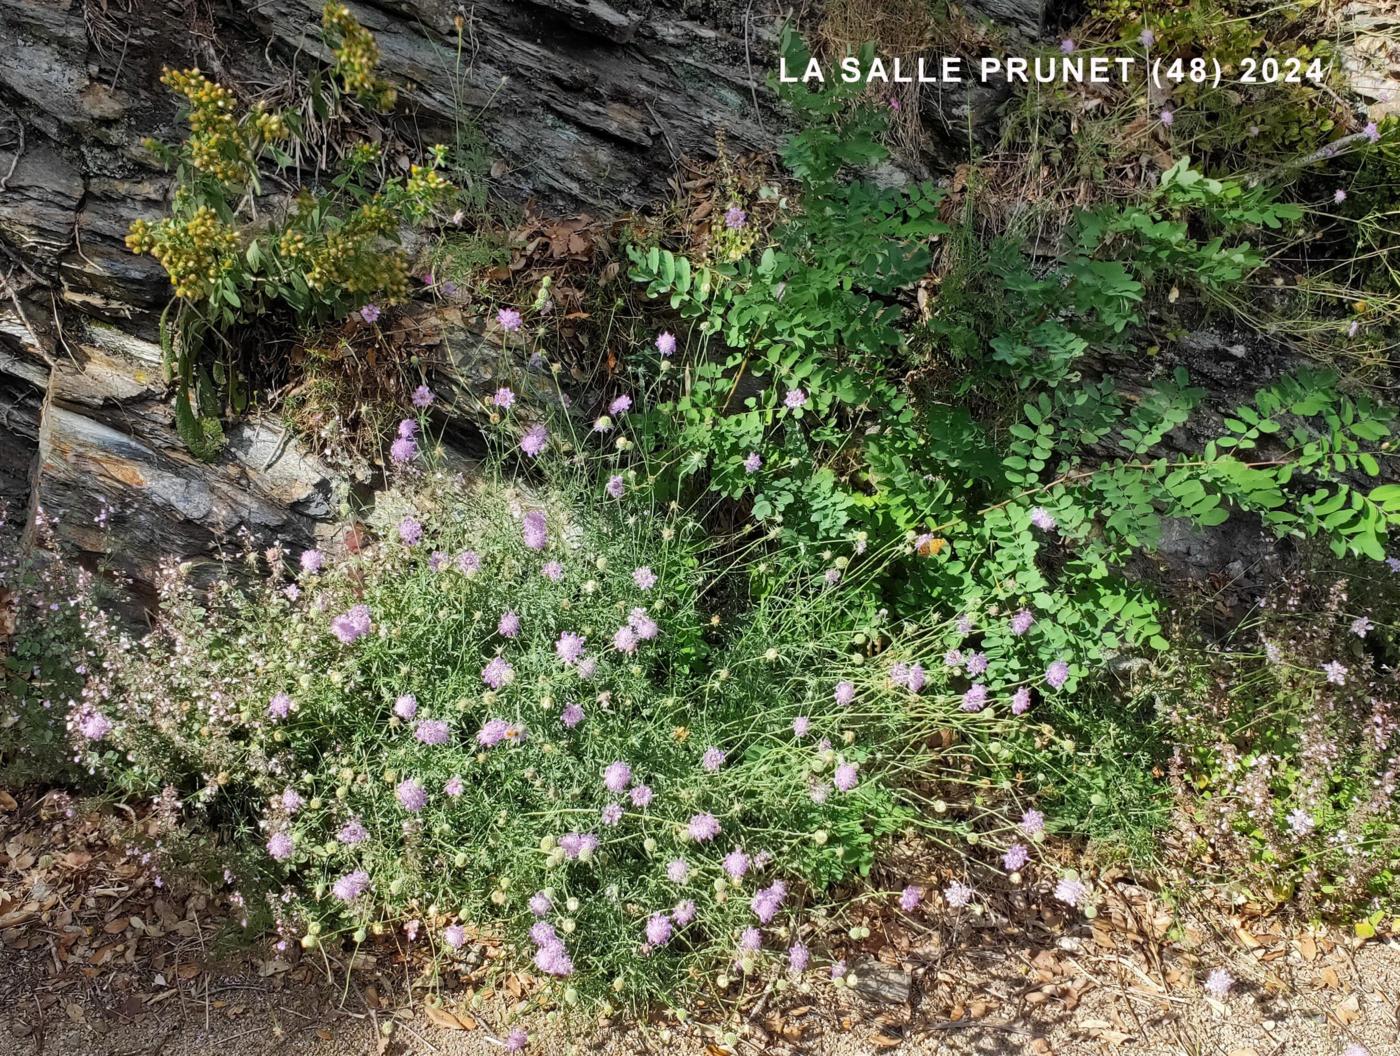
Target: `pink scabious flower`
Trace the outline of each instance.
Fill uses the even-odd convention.
[[[337,832],[337,839],[342,845],[349,846],[358,845],[368,839],[369,833],[359,818],[352,818]]]
[[[276,720],[287,718],[292,708],[292,699],[286,692],[279,692],[272,697],[265,712],[269,718]]]
[[[499,617],[497,632],[501,637],[512,638],[518,637],[521,627],[520,617],[514,611],[508,610]]]
[[[635,654],[639,640],[636,631],[629,625],[623,625],[616,630],[612,638],[612,646],[616,651],[630,655]]]
[[[448,556],[444,551],[436,550],[429,555],[428,566],[430,571],[437,572],[441,571],[447,566]]]
[[[1345,190],[1338,187],[1334,192],[1333,197],[1334,203],[1339,205],[1343,203],[1347,200],[1347,194]]]
[[[1144,28],[1139,36],[1139,40],[1144,48],[1150,48],[1156,41],[1155,33],[1150,29]]]
[[[577,664],[575,670],[579,678],[585,680],[591,679],[596,672],[597,668],[597,663],[595,659],[591,657],[586,657]]]
[[[475,551],[467,550],[458,555],[456,559],[456,566],[463,575],[472,576],[481,569],[481,559]]]
[[[555,941],[541,946],[537,951],[534,958],[534,963],[539,970],[547,974],[563,977],[571,975],[573,971],[573,964],[562,942]]]
[[[426,791],[416,779],[408,778],[396,785],[395,794],[400,805],[407,811],[414,812],[422,810],[427,804],[428,799]]]
[[[403,518],[397,526],[398,535],[403,544],[410,547],[415,546],[422,540],[423,530],[421,523],[410,515]]]
[[[1029,708],[1031,704],[1031,696],[1029,688],[1025,686],[1020,686],[1013,694],[1011,700],[1011,710],[1014,715],[1020,715],[1025,713]]]
[[[887,99],[887,104],[891,110],[898,112],[902,109],[902,105],[900,101],[897,97],[891,96]]]
[[[621,394],[613,399],[609,404],[607,413],[612,417],[617,418],[624,414],[632,408],[633,404],[631,396],[626,394]]]
[[[956,630],[959,635],[965,637],[971,633],[974,622],[971,614],[965,613],[960,615],[956,623]]]
[[[511,725],[503,719],[491,719],[484,723],[477,735],[477,743],[483,747],[493,747],[504,741],[511,731]]]
[[[720,833],[721,827],[719,820],[709,813],[700,813],[691,817],[688,823],[687,830],[689,837],[696,842],[701,843],[708,842]]]
[[[399,718],[406,721],[412,719],[417,712],[418,704],[415,696],[411,694],[403,694],[397,698],[393,706],[393,712]]]
[[[902,890],[899,900],[900,908],[906,912],[911,912],[917,908],[921,901],[922,897],[922,889],[914,885],[908,885]]]
[[[659,628],[657,624],[648,614],[644,607],[634,607],[629,614],[628,625],[634,632],[640,641],[649,641],[653,640],[658,636]]]
[[[1008,874],[1020,871],[1029,862],[1029,851],[1023,844],[1015,843],[1003,855],[1003,865]]]
[[[1301,808],[1295,808],[1286,819],[1290,829],[1296,835],[1302,837],[1311,834],[1316,826],[1313,816]]]
[[[979,712],[985,708],[987,703],[988,693],[986,686],[980,683],[975,683],[964,693],[960,710],[971,713]]]
[[[492,397],[492,404],[497,408],[504,410],[510,409],[516,401],[516,397],[512,390],[508,387],[503,386],[498,388]]]
[[[339,900],[345,902],[352,902],[359,898],[370,886],[370,876],[363,870],[356,870],[339,878],[332,887],[332,893]]]
[[[950,883],[943,893],[945,901],[950,908],[963,908],[970,904],[976,893],[974,889],[958,880]]]
[[[1234,980],[1230,973],[1224,968],[1215,968],[1208,975],[1203,984],[1203,989],[1210,995],[1218,1000],[1225,1000],[1234,984]]]
[[[1159,114],[1159,119],[1162,125],[1166,127],[1172,126],[1175,120],[1173,112],[1169,109],[1162,109]]]
[[[421,409],[426,409],[434,402],[435,398],[434,394],[428,386],[424,384],[417,387],[411,395],[411,401],[414,407]]]
[[[769,887],[762,889],[755,893],[750,903],[750,908],[757,918],[764,924],[770,923],[780,909],[787,892],[786,885],[780,880],[775,880]]]
[[[457,798],[464,794],[465,790],[465,781],[459,776],[454,776],[444,783],[443,790],[444,794],[451,798]]]
[[[303,573],[310,574],[315,574],[321,571],[324,566],[324,556],[322,552],[314,548],[303,551],[299,559],[300,567]]]
[[[605,486],[606,493],[612,498],[617,499],[621,499],[625,492],[625,485],[624,478],[620,475],[614,475],[610,476]]]
[[[632,771],[630,765],[624,761],[619,760],[611,763],[606,767],[603,773],[603,784],[608,791],[615,793],[622,793],[632,781]]]
[[[747,212],[736,204],[730,206],[726,211],[724,215],[724,221],[727,227],[732,230],[738,230],[743,228],[747,222]]]
[[[617,803],[610,803],[603,808],[600,814],[600,819],[603,825],[611,827],[615,826],[620,822],[623,816],[623,809],[621,805]]]
[[[807,394],[802,388],[793,388],[788,390],[784,398],[784,406],[789,409],[795,409],[803,407],[807,402]]]
[[[592,428],[593,433],[604,434],[610,432],[613,427],[613,423],[610,417],[605,414],[595,419]]]
[[[542,424],[537,423],[527,430],[521,440],[520,447],[527,456],[537,457],[547,448],[549,436],[547,428]]]
[[[1034,835],[1044,830],[1044,816],[1042,812],[1032,808],[1025,811],[1019,825],[1023,832],[1029,835]]]
[[[1057,523],[1053,515],[1043,507],[1037,506],[1030,511],[1029,518],[1034,526],[1045,531],[1050,531],[1055,529]]]
[[[856,764],[849,762],[843,762],[835,768],[833,776],[833,785],[842,792],[848,792],[854,789],[858,782],[858,769]]]
[[[798,716],[793,720],[792,729],[795,736],[800,739],[806,736],[810,731],[811,725],[810,718],[806,716]]]
[[[465,944],[466,938],[465,928],[458,924],[452,924],[443,929],[443,940],[446,945],[453,950],[458,950]]]
[[[677,903],[672,912],[673,920],[677,925],[682,927],[686,926],[694,920],[697,914],[697,908],[695,902],[687,899]]]
[[[417,457],[419,450],[417,442],[413,438],[400,436],[390,445],[390,460],[397,465],[404,465]]]
[[[514,680],[514,670],[511,664],[502,657],[498,656],[493,658],[485,665],[481,672],[483,681],[493,689],[499,689]]]
[[[847,973],[847,966],[845,960],[839,960],[830,965],[830,977],[833,982],[844,978]]]
[[[707,772],[712,773],[717,772],[724,764],[727,754],[716,746],[709,746],[703,754],[701,761],[702,768]]]
[[[371,324],[375,323],[380,317],[381,313],[381,309],[372,302],[363,306],[359,311],[360,316],[364,322]]]
[[[653,914],[649,917],[645,926],[646,941],[652,946],[658,946],[665,945],[670,939],[672,935],[672,925],[670,916],[663,912]]]
[[[546,515],[541,511],[535,510],[524,515],[522,527],[523,539],[527,547],[534,550],[542,550],[546,547],[548,540]]]
[[[332,632],[342,644],[348,645],[370,632],[372,625],[371,614],[368,606],[360,604],[353,607],[343,614],[334,618],[331,622]]]
[[[655,346],[659,353],[663,358],[672,356],[676,350],[677,342],[675,335],[668,331],[663,331],[656,337]]]
[[[841,571],[837,568],[833,567],[826,570],[823,575],[823,581],[826,586],[832,587],[838,584],[842,577]]]
[[[649,566],[641,566],[633,570],[632,579],[634,583],[639,589],[648,590],[654,587],[659,579]]]
[[[1070,671],[1068,663],[1063,660],[1056,660],[1049,665],[1045,673],[1045,680],[1052,688],[1057,690],[1063,687],[1069,678]]]
[[[763,464],[763,460],[758,451],[751,451],[743,461],[742,465],[746,473],[751,475],[758,472],[761,468]]]
[[[507,1036],[504,1043],[504,1051],[511,1053],[521,1052],[527,1047],[528,1041],[528,1033],[522,1028],[514,1028]]]
[[[744,952],[756,952],[762,947],[762,934],[758,928],[750,926],[745,928],[741,933],[738,945],[740,950]]]
[[[722,866],[725,872],[734,880],[740,880],[747,872],[751,863],[750,857],[740,848],[735,848],[722,860]]]
[[[680,884],[687,881],[689,874],[689,864],[683,859],[678,858],[672,860],[667,864],[666,873],[668,880],[673,883]]]
[[[1078,907],[1083,904],[1089,892],[1087,885],[1077,877],[1067,875],[1061,877],[1057,884],[1054,894],[1056,899],[1072,907]]]
[[[528,901],[528,907],[533,915],[541,918],[547,916],[553,905],[552,900],[546,892],[542,890],[536,892]]]
[[[415,732],[416,739],[426,745],[435,746],[446,744],[450,738],[450,728],[447,721],[436,719],[427,719],[418,723]]]
[[[1076,45],[1072,38],[1065,38],[1060,41],[1059,49],[1062,53],[1067,54],[1073,53],[1076,49]]]
[[[976,676],[985,673],[988,667],[988,659],[985,653],[978,651],[967,655],[965,667],[967,675],[972,676]]]
[[[522,323],[522,318],[520,312],[513,308],[501,308],[497,314],[497,323],[504,331],[513,332],[520,330]]]
[[[965,659],[963,653],[958,648],[953,648],[944,653],[943,662],[946,667],[954,669],[960,668],[963,664]]]
[[[283,792],[280,798],[280,802],[283,810],[289,815],[293,815],[304,806],[304,798],[292,788],[288,787]]]
[[[653,791],[650,786],[643,784],[638,784],[631,789],[629,794],[633,805],[639,808],[645,808],[652,802],[653,796]]]
[[[279,831],[273,834],[267,842],[266,849],[269,856],[277,861],[288,861],[294,853],[294,841],[288,833]]]
[[[1343,1050],[1341,1056],[1371,1056],[1369,1049],[1359,1043],[1349,1043]]]
[[[583,657],[586,638],[584,636],[571,632],[562,632],[556,641],[555,648],[557,658],[566,666],[573,666]]]
[[[1328,683],[1340,686],[1345,684],[1347,672],[1346,667],[1339,661],[1335,660],[1321,666]]]
[[[1352,634],[1360,638],[1365,638],[1375,626],[1368,616],[1362,616],[1354,619],[1350,625],[1350,630]]]
[[[1013,635],[1018,637],[1024,635],[1036,621],[1032,612],[1025,608],[1020,608],[1013,616],[1010,622],[1010,628]]]
[[[416,419],[409,418],[402,419],[397,428],[397,437],[405,439],[413,439],[419,431],[420,426]]]
[[[810,954],[807,946],[799,942],[794,944],[788,949],[789,974],[796,976],[805,972],[809,964]]]
[[[1373,144],[1379,141],[1380,137],[1378,126],[1376,122],[1368,122],[1362,130],[1362,134]]]
[[[838,682],[834,690],[833,696],[835,703],[839,706],[845,707],[850,705],[854,701],[856,692],[854,685],[848,681],[843,680]]]
[[[563,579],[564,575],[564,567],[558,560],[552,560],[545,563],[541,568],[541,574],[552,582],[557,583]]]
[[[590,833],[584,834],[575,832],[571,832],[559,837],[559,845],[565,852],[569,859],[574,860],[591,855],[597,849],[599,841],[596,836]]]

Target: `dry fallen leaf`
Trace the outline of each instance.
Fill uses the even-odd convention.
[[[1359,1017],[1359,998],[1357,994],[1352,994],[1338,1003],[1332,1010],[1332,1015],[1341,1026],[1349,1026],[1357,1021]]]

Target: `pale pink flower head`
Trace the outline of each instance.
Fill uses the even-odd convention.
[[[548,540],[546,515],[541,511],[535,510],[524,515],[522,529],[523,540],[528,548],[536,550],[542,550],[546,547]]]
[[[320,572],[324,566],[324,556],[322,552],[314,548],[303,551],[299,559],[301,570],[307,574],[314,574]]]
[[[1168,109],[1162,109],[1159,114],[1159,120],[1163,126],[1168,127],[1173,126],[1175,118],[1172,110]]]
[[[416,408],[422,409],[426,409],[434,402],[435,398],[434,394],[427,385],[420,385],[414,391],[411,397],[411,401]]]
[[[452,924],[443,929],[443,939],[445,944],[453,950],[458,950],[465,944],[466,938],[466,933],[464,928],[458,924]]]
[[[632,770],[627,762],[619,760],[611,763],[606,767],[603,773],[603,782],[606,789],[614,793],[622,793],[632,781]]]
[[[640,589],[645,590],[649,590],[655,586],[657,582],[657,576],[649,566],[641,566],[633,570],[632,578],[635,585]]]
[[[611,498],[618,499],[622,498],[625,492],[625,485],[624,478],[618,474],[610,476],[605,486],[605,491]]]
[[[899,901],[901,909],[907,912],[911,912],[918,907],[922,898],[922,889],[914,885],[908,885],[902,890]]]
[[[542,424],[537,423],[529,428],[522,438],[520,445],[522,451],[529,457],[537,457],[547,448],[549,435],[546,427]]]
[[[496,317],[498,325],[507,332],[516,332],[522,327],[522,317],[519,311],[513,308],[506,307],[499,310]]]
[[[800,388],[796,387],[788,390],[784,398],[784,406],[789,409],[797,409],[805,406],[808,398],[806,392]]]
[[[702,767],[706,772],[715,773],[723,766],[727,753],[715,746],[709,746],[702,755],[701,763]]]
[[[703,843],[712,839],[720,833],[721,827],[719,820],[709,813],[700,813],[691,817],[687,826],[687,831],[691,839],[699,843]]]
[[[1234,984],[1234,980],[1230,973],[1224,968],[1215,968],[1207,976],[1203,984],[1203,989],[1217,1000],[1225,1000]]]
[[[492,402],[494,406],[500,409],[507,409],[511,408],[516,400],[516,396],[509,387],[502,386],[496,390],[492,398]]]
[[[363,870],[356,870],[339,878],[332,887],[332,893],[339,900],[345,902],[352,902],[359,898],[370,886],[370,876]]]
[[[404,465],[417,457],[419,450],[417,442],[411,437],[400,437],[394,440],[390,447],[390,459],[397,465]]]
[[[855,763],[843,762],[835,768],[833,776],[833,783],[837,789],[843,792],[853,791],[858,782],[858,769]]]
[[[266,849],[269,856],[277,861],[288,861],[294,853],[294,842],[291,836],[285,832],[280,831],[273,834],[267,842]]]
[[[557,658],[566,666],[571,666],[575,664],[583,657],[585,644],[585,637],[572,632],[562,632],[556,641],[555,648]]]
[[[519,635],[521,628],[521,619],[514,611],[508,610],[499,617],[497,632],[500,636],[507,638],[514,638]]]
[[[850,705],[855,699],[856,691],[853,683],[844,680],[837,683],[834,692],[834,701],[840,706],[845,707]]]
[[[402,518],[397,527],[399,538],[404,545],[410,547],[415,546],[421,541],[423,534],[422,524],[415,518],[410,515]]]
[[[395,789],[396,798],[401,806],[409,812],[416,812],[421,810],[427,805],[428,799],[426,791],[417,779],[409,778],[400,782]]]
[[[267,716],[273,720],[284,719],[290,714],[292,706],[292,699],[286,692],[280,692],[272,697],[267,709]]]
[[[747,222],[747,212],[736,204],[730,206],[724,214],[724,221],[727,227],[732,230],[738,230],[743,228]]]
[[[411,719],[416,715],[418,704],[415,696],[411,694],[403,694],[397,698],[393,707],[394,714],[399,718],[406,721]]]
[[[756,451],[751,451],[743,461],[743,467],[746,473],[751,474],[757,473],[761,469],[763,462],[761,455]]]
[[[655,345],[659,353],[663,358],[672,356],[676,352],[677,342],[675,335],[668,331],[663,331],[656,338]]]
[[[359,313],[363,321],[370,324],[374,323],[380,318],[381,310],[377,305],[370,303],[365,305],[360,309]]]
[[[607,413],[614,418],[619,417],[631,409],[633,402],[631,396],[626,394],[621,394],[613,399],[609,404]]]

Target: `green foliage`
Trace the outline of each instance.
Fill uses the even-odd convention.
[[[661,246],[632,246],[632,277],[694,324],[695,347],[678,372],[664,362],[633,428],[662,487],[677,495],[697,486],[741,503],[773,536],[817,551],[895,554],[881,587],[901,611],[964,612],[977,629],[972,638],[949,636],[944,648],[975,648],[991,662],[977,682],[997,700],[1038,682],[1054,661],[1071,661],[1070,689],[1116,654],[1167,647],[1153,590],[1124,576],[1133,556],[1152,550],[1169,518],[1209,529],[1236,511],[1258,516],[1275,534],[1324,537],[1336,552],[1381,557],[1400,489],[1362,487],[1390,433],[1389,410],[1342,391],[1336,378],[1318,371],[1281,379],[1225,419],[1223,434],[1195,453],[1165,454],[1165,441],[1193,418],[1205,394],[1179,367],[1126,391],[1085,369],[1134,355],[1149,305],[1184,288],[1212,298],[1239,284],[1263,264],[1251,233],[1284,228],[1303,214],[1264,187],[1208,177],[1180,159],[1143,200],[1079,213],[1054,260],[1034,259],[1008,240],[986,245],[939,219],[941,192],[932,186],[878,187],[855,168],[881,159],[876,117],[841,87],[819,93],[784,84],[784,94],[807,122],[784,154],[797,187],[748,256],[718,266],[694,262]],[[950,241],[971,264],[946,279],[915,321],[913,286],[929,272],[935,240]],[[1025,636],[1005,632],[1005,616],[1025,606],[1038,618]],[[801,68],[803,53],[789,38],[789,68]]]

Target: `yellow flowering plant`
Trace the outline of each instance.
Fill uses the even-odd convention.
[[[302,135],[296,116],[274,112],[261,102],[244,105],[230,88],[210,80],[199,69],[167,70],[162,81],[186,100],[189,134],[180,145],[147,144],[176,174],[169,215],[156,221],[136,220],[125,241],[132,252],[154,256],[169,275],[174,297],[161,325],[168,373],[176,388],[176,417],[182,436],[198,458],[213,458],[221,444],[220,413],[246,409],[252,384],[283,376],[281,365],[267,360],[265,341],[249,332],[263,322],[303,335],[361,308],[372,323],[380,304],[392,304],[408,296],[409,259],[395,244],[402,226],[423,222],[455,191],[439,170],[446,162],[444,148],[434,148],[403,177],[387,177],[381,148],[365,142],[349,149],[341,170],[323,185],[301,187],[286,204],[265,200],[259,174],[264,163],[292,173],[294,160],[282,147]],[[378,47],[343,5],[331,3],[324,8],[323,24],[336,78],[322,87],[326,113],[339,114],[348,98],[386,108],[394,104],[395,89],[377,75]],[[243,348],[259,350],[257,360],[244,354]]]

